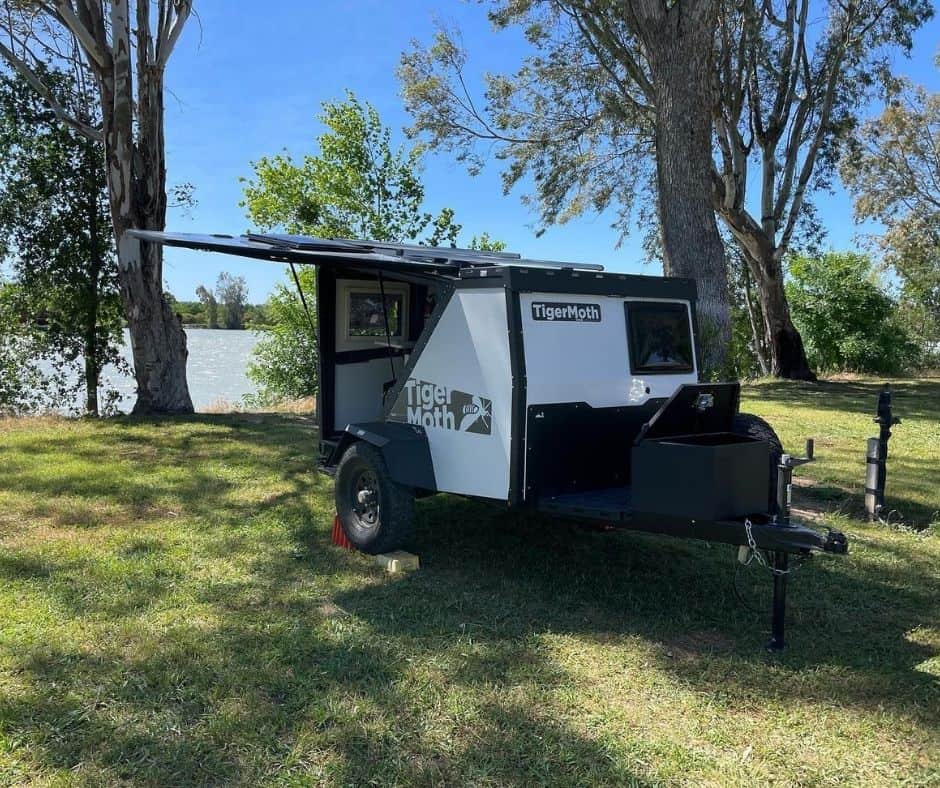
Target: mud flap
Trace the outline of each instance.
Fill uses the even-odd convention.
[[[329,469],[335,469],[349,446],[356,441],[363,441],[377,448],[382,455],[392,480],[399,484],[419,490],[433,492],[437,489],[429,445],[424,429],[418,426],[389,422],[369,422],[358,424],[349,424],[322,465]]]

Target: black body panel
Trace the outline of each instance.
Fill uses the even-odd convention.
[[[658,411],[664,400],[652,399],[641,405],[595,408],[583,402],[530,406],[527,410],[526,443],[527,460],[526,481],[526,499],[532,501],[560,495],[628,486],[630,482],[631,448],[644,424]]]
[[[770,448],[766,442],[727,433],[710,433],[653,440],[644,440],[633,448],[633,505],[637,512],[700,519],[719,519],[766,513],[770,483],[768,471]]]
[[[702,433],[731,432],[734,418],[739,409],[740,387],[738,383],[721,383],[717,384],[687,384],[680,386],[652,417],[639,433],[636,441]]]
[[[505,291],[509,339],[510,365],[512,378],[510,451],[509,466],[509,487],[508,498],[510,506],[521,505],[528,497],[528,492],[523,486],[526,464],[525,448],[527,444],[528,430],[526,420],[527,387],[526,364],[523,337],[520,296],[518,292],[507,288]]]
[[[422,427],[391,422],[370,422],[361,424],[349,424],[335,445],[323,464],[328,467],[336,467],[349,445],[358,440],[364,441],[378,448],[385,461],[392,480],[403,485],[426,491],[436,491],[436,483],[429,445]]]
[[[316,266],[316,300],[317,318],[320,340],[320,350],[317,361],[319,365],[317,404],[317,411],[320,424],[320,438],[327,438],[335,434],[335,358],[336,330],[335,307],[336,271],[332,268]]]

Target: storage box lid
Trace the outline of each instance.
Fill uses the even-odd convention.
[[[670,398],[642,428],[637,436],[636,443],[649,439],[660,439],[672,436],[706,433],[731,432],[734,418],[738,411],[740,392],[739,383],[722,383],[718,384],[686,384],[679,387]]]

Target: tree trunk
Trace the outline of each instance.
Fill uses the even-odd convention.
[[[800,334],[792,322],[785,292],[782,267],[780,263],[781,249],[775,246],[771,236],[742,210],[730,208],[724,204],[719,190],[715,192],[714,205],[737,242],[750,273],[756,282],[759,293],[765,332],[765,342],[771,375],[787,379],[815,381],[816,376],[809,364]]]
[[[188,356],[186,337],[179,320],[163,295],[162,278],[153,274],[159,268],[161,247],[153,244],[143,244],[124,235],[119,245],[120,291],[131,339],[135,376],[137,383],[137,400],[133,409],[133,414],[153,414],[160,413],[177,414],[194,412],[186,380],[186,363]]]
[[[699,347],[703,355],[701,365],[705,374],[718,375],[725,371],[731,331],[727,264],[712,205],[712,129],[710,81],[715,10],[712,0],[679,0],[668,9],[658,0],[636,3],[637,17],[651,73],[655,104],[655,137],[659,216],[662,228],[666,276],[694,278],[698,291]]]
[[[755,313],[751,287],[751,276],[746,260],[742,266],[742,273],[744,288],[745,304],[754,344],[754,349],[762,375],[766,376],[770,374],[771,367],[768,362],[766,348],[766,331],[758,331],[758,320]],[[763,323],[763,317],[761,313],[761,323]]]
[[[781,266],[775,259],[758,261],[760,280],[759,292],[770,358],[770,371],[773,376],[787,379],[811,381],[818,380],[815,374],[809,366],[801,336],[792,321],[785,293]]]
[[[138,65],[137,117],[135,122],[132,71],[130,59],[130,27],[126,1],[112,4],[113,73],[99,77],[103,112],[106,166],[113,224],[118,247],[120,293],[131,337],[137,393],[133,414],[192,413],[193,407],[186,380],[187,349],[185,332],[165,298],[163,290],[162,249],[160,245],[142,243],[125,235],[128,229],[164,229],[166,208],[164,148],[163,139],[162,70],[156,66]]]
[[[86,415],[97,417],[99,416],[98,390],[98,384],[100,373],[95,356],[91,354],[95,353],[95,341],[89,333],[89,339],[86,339],[86,345],[84,361],[85,371],[86,404],[85,407]]]

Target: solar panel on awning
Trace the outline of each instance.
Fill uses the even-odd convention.
[[[525,259],[514,253],[427,246],[367,240],[323,239],[301,235],[252,233],[242,236],[177,233],[130,229],[127,234],[144,241],[177,247],[217,252],[270,261],[310,264],[352,264],[361,268],[409,273],[433,273],[458,278],[462,269],[498,266],[515,266],[556,269],[570,269],[603,272],[603,265]]]
[[[374,252],[368,249],[342,241],[307,239],[294,241],[280,240],[274,237],[217,235],[161,232],[144,230],[129,230],[128,235],[141,240],[168,246],[221,253],[274,262],[321,265],[326,264],[340,264],[353,265],[359,268],[409,273],[445,274],[455,278],[460,268],[452,263],[416,260]]]

